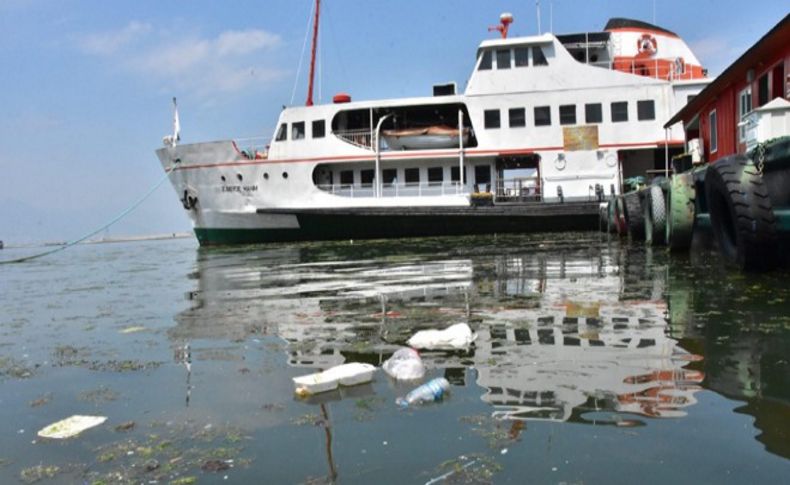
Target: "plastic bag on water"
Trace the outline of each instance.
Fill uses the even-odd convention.
[[[468,347],[476,337],[472,332],[471,328],[465,323],[459,323],[442,330],[427,330],[419,331],[408,340],[408,343],[411,347],[419,349],[462,349]]]
[[[383,363],[382,367],[385,372],[392,377],[398,380],[406,380],[421,379],[425,373],[425,367],[417,351],[411,348],[404,347],[399,349],[387,360]]]

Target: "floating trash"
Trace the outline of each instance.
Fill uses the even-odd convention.
[[[105,422],[108,417],[100,416],[92,416],[74,415],[70,417],[49,425],[37,432],[38,436],[43,438],[62,439],[73,437],[88,429],[99,425]]]
[[[293,378],[296,394],[300,396],[305,396],[324,392],[336,389],[338,385],[351,386],[370,382],[375,371],[376,367],[370,364],[362,363],[349,363],[333,367],[323,372]]]
[[[427,330],[419,331],[408,340],[408,344],[412,347],[419,349],[448,349],[450,350],[467,348],[474,340],[476,337],[467,323],[459,323],[442,330]]]
[[[425,373],[425,367],[417,351],[411,348],[404,348],[399,349],[387,360],[383,363],[382,368],[386,373],[395,379],[400,380],[408,380],[421,379]]]

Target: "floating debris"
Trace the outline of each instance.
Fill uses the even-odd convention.
[[[118,425],[114,428],[116,432],[126,432],[131,430],[135,427],[136,423],[133,421],[128,421]]]
[[[333,367],[323,372],[293,378],[296,394],[300,396],[305,396],[324,392],[336,389],[338,385],[351,386],[370,382],[376,369],[374,365],[363,363],[349,363]]]
[[[105,422],[108,417],[100,416],[91,416],[75,415],[49,425],[37,432],[38,436],[43,438],[62,439],[73,437],[88,429],[99,425]]]
[[[443,330],[426,330],[420,331],[415,334],[408,340],[408,344],[412,347],[419,349],[435,349],[439,350],[446,349],[451,350],[467,348],[476,338],[468,324],[464,323],[460,323],[451,326]]]
[[[127,334],[139,332],[147,330],[146,329],[146,327],[142,326],[129,326],[131,327],[126,327],[120,330],[119,333],[123,334]]]

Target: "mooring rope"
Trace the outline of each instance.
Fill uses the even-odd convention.
[[[100,232],[108,228],[130,213],[155,192],[168,178],[175,168],[178,162],[166,170],[164,176],[139,199],[132,204],[111,220],[100,227],[81,237],[56,248],[36,254],[14,259],[0,261],[0,265],[5,264],[11,264],[24,262],[39,258],[62,251],[82,242]]]

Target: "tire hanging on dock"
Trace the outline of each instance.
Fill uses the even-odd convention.
[[[668,197],[669,201],[668,206],[669,207],[666,228],[666,241],[671,250],[685,249],[690,247],[693,232],[695,213],[695,191],[692,173],[683,173],[672,176]]]
[[[656,183],[646,188],[643,206],[644,212],[645,241],[650,244],[655,245],[659,245],[665,243],[666,221],[667,217],[665,199],[662,187]]]
[[[777,223],[767,189],[761,175],[750,159],[742,155],[735,155],[720,160],[708,167],[705,177],[705,186],[706,198],[710,214],[712,230],[724,257],[741,269],[747,270],[769,269],[777,265]]]
[[[645,236],[644,216],[642,206],[642,196],[640,192],[634,191],[624,195],[623,198],[625,210],[625,218],[627,223],[628,231],[633,239],[638,240],[643,240]]]

